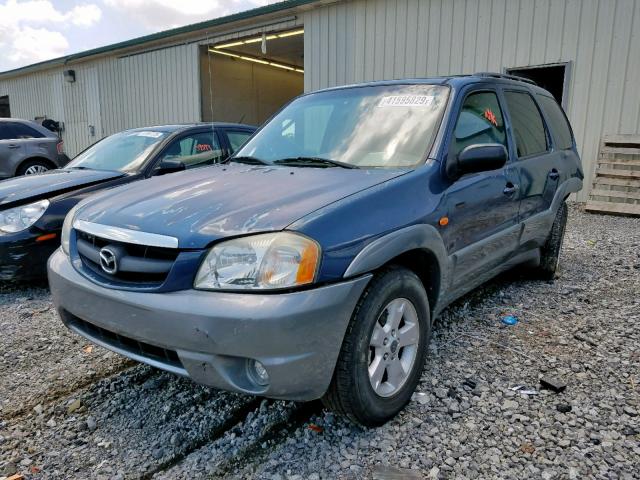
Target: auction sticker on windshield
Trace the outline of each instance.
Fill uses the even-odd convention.
[[[139,132],[135,132],[131,135],[135,136],[144,137],[155,138],[159,138],[163,135],[162,132],[148,131],[141,131]]]
[[[387,96],[382,98],[378,104],[378,107],[410,107],[429,106],[433,104],[435,100],[435,97],[431,95],[398,95],[396,96]]]

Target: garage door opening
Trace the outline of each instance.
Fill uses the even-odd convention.
[[[304,91],[304,33],[303,29],[284,31],[267,33],[203,47],[201,54],[201,79],[202,117],[203,121],[220,121],[237,122],[260,125],[291,99]]]
[[[9,95],[4,95],[6,96],[0,96],[0,118],[9,118],[11,117],[9,100]]]
[[[558,64],[512,68],[506,69],[506,73],[523,77],[533,80],[539,86],[549,91],[561,105],[566,108],[567,93],[568,85],[569,64],[564,63]]]

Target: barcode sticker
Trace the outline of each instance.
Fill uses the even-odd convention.
[[[414,107],[431,106],[436,98],[431,95],[398,95],[396,96],[390,96],[384,97],[379,101],[378,107]]]
[[[138,132],[134,132],[133,135],[136,136],[154,138],[158,138],[162,136],[162,132],[148,131],[140,131]]]

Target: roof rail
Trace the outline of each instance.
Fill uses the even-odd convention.
[[[496,73],[492,72],[478,72],[473,74],[474,76],[487,77],[496,78],[500,78],[512,80],[519,81],[531,84],[537,86],[536,82],[528,78],[523,77],[514,75]]]

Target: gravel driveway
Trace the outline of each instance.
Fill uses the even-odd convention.
[[[561,262],[562,273],[554,283],[525,280],[514,274],[496,280],[460,300],[441,316],[435,330],[430,357],[415,397],[401,415],[380,429],[363,430],[322,410],[318,403],[300,404],[247,397],[197,386],[189,381],[123,359],[68,332],[54,314],[47,290],[0,287],[0,479],[18,472],[26,478],[263,478],[267,479],[516,478],[640,478],[640,224],[640,219],[589,215],[572,206]],[[541,388],[540,377],[567,383],[562,394]],[[505,313],[518,316],[517,326],[506,326],[499,321]]]

